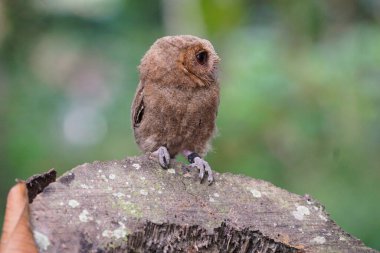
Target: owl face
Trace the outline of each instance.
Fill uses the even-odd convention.
[[[143,58],[140,67],[140,77],[142,80],[147,79],[154,82],[163,82],[167,85],[175,85],[185,87],[197,87],[211,85],[217,83],[217,74],[219,58],[216,53],[211,43],[207,40],[192,36],[186,35],[184,36],[169,36],[161,38],[155,42]]]
[[[191,80],[201,86],[209,85],[216,81],[217,79],[218,63],[220,60],[211,44],[206,40],[199,39],[201,40],[191,44],[181,50],[179,59],[180,67],[185,74],[189,76]]]

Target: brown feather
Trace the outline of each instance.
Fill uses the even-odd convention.
[[[136,141],[140,148],[145,152],[152,152],[165,145],[172,157],[185,150],[196,152],[203,156],[207,153],[210,147],[209,143],[216,130],[215,122],[219,100],[219,86],[217,78],[217,66],[219,59],[210,42],[193,36],[167,36],[156,41],[144,56],[139,67],[140,73],[140,80],[132,106],[132,124]],[[204,49],[208,54],[208,61],[204,65],[197,63],[196,54]]]

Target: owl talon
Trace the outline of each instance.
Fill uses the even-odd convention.
[[[209,185],[213,183],[214,180],[213,177],[211,168],[207,162],[198,156],[192,159],[193,163],[190,164],[191,167],[195,167],[199,169],[199,177],[201,181],[202,182],[205,176],[205,171],[208,175],[207,180]]]
[[[170,160],[170,155],[166,147],[162,146],[153,153],[158,155],[159,164],[160,164],[162,168],[167,169],[169,168]]]

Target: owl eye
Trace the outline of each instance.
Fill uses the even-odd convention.
[[[202,65],[203,65],[207,62],[208,56],[207,52],[206,51],[202,51],[196,54],[196,56],[197,62]]]

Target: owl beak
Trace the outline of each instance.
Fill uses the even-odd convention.
[[[209,76],[208,74],[208,79],[210,79],[206,81],[210,82],[213,82],[217,80],[218,78],[218,70],[216,69],[215,68]]]

